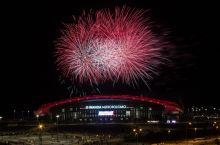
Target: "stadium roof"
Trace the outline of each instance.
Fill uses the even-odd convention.
[[[160,105],[164,107],[166,111],[171,112],[179,112],[179,113],[183,112],[182,108],[176,103],[169,101],[152,98],[142,96],[138,96],[120,95],[94,95],[96,96],[91,96],[77,97],[61,100],[54,102],[49,103],[41,105],[35,112],[36,116],[37,115],[43,116],[47,114],[51,108],[61,105],[74,102],[86,101],[87,100],[105,99],[114,99],[118,100],[120,99],[134,101],[138,101]]]

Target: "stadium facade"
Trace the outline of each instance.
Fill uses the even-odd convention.
[[[39,109],[35,111],[35,114],[41,116],[50,120],[56,120],[59,115],[59,121],[72,122],[99,122],[103,123],[108,122],[134,122],[161,121],[178,120],[179,116],[183,111],[181,107],[177,104],[173,102],[169,101],[146,97],[122,95],[106,96],[97,95],[97,96],[76,97],[41,105]]]

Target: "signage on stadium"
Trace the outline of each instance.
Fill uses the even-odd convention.
[[[125,105],[105,105],[103,106],[85,106],[85,109],[115,109],[113,108],[117,109],[126,108],[128,107]]]
[[[114,112],[112,111],[99,111],[98,114],[98,116],[109,116],[114,115]]]

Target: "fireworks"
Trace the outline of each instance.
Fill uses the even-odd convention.
[[[157,67],[162,61],[161,51],[162,47],[159,39],[155,37],[150,28],[149,20],[144,18],[144,10],[131,9],[127,7],[122,8],[115,8],[114,13],[107,9],[97,11],[96,13],[85,13],[73,24],[65,25],[65,30],[62,31],[61,37],[57,40],[56,47],[56,55],[57,59],[56,61],[58,68],[62,73],[64,77],[69,78],[80,83],[99,84],[106,81],[111,81],[115,82],[120,81],[127,84],[136,84],[139,79],[147,83],[147,80],[152,79],[152,74],[157,72]]]

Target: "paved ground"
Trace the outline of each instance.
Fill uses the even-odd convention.
[[[5,135],[0,137],[0,142],[4,142],[2,143],[8,142],[13,143],[17,145],[82,145],[86,143],[90,143],[88,145],[139,145],[218,145],[216,139],[220,140],[220,137],[215,137],[206,139],[202,138],[196,139],[197,140],[180,141],[176,141],[161,143],[153,144],[141,143],[139,142],[138,144],[134,143],[124,143],[122,139],[123,138],[121,138],[117,136],[114,137],[107,135],[106,136],[100,135],[71,134],[69,133],[62,134],[60,133],[57,137],[57,134],[53,134],[46,133],[42,134],[42,136],[40,134],[35,134],[9,135]],[[42,137],[42,141],[41,138],[41,136]]]
[[[109,144],[111,141],[111,144],[114,144],[114,142],[120,142],[123,140],[121,139],[116,137],[112,138],[111,136],[90,135],[78,134],[59,134],[57,137],[57,134],[45,134],[39,135],[41,134],[36,135],[32,135],[24,134],[22,135],[7,135],[1,136],[0,141],[0,142],[4,143],[7,142],[16,143],[16,142],[21,145],[44,145],[82,145],[88,143],[95,145],[98,145],[101,141],[103,145],[104,144]]]
[[[220,145],[220,144],[219,140],[220,142],[220,137],[212,137],[214,138],[205,139],[201,138],[193,140],[183,141],[178,141],[168,142],[156,144],[151,144],[154,145]],[[217,141],[218,139],[219,141]]]

